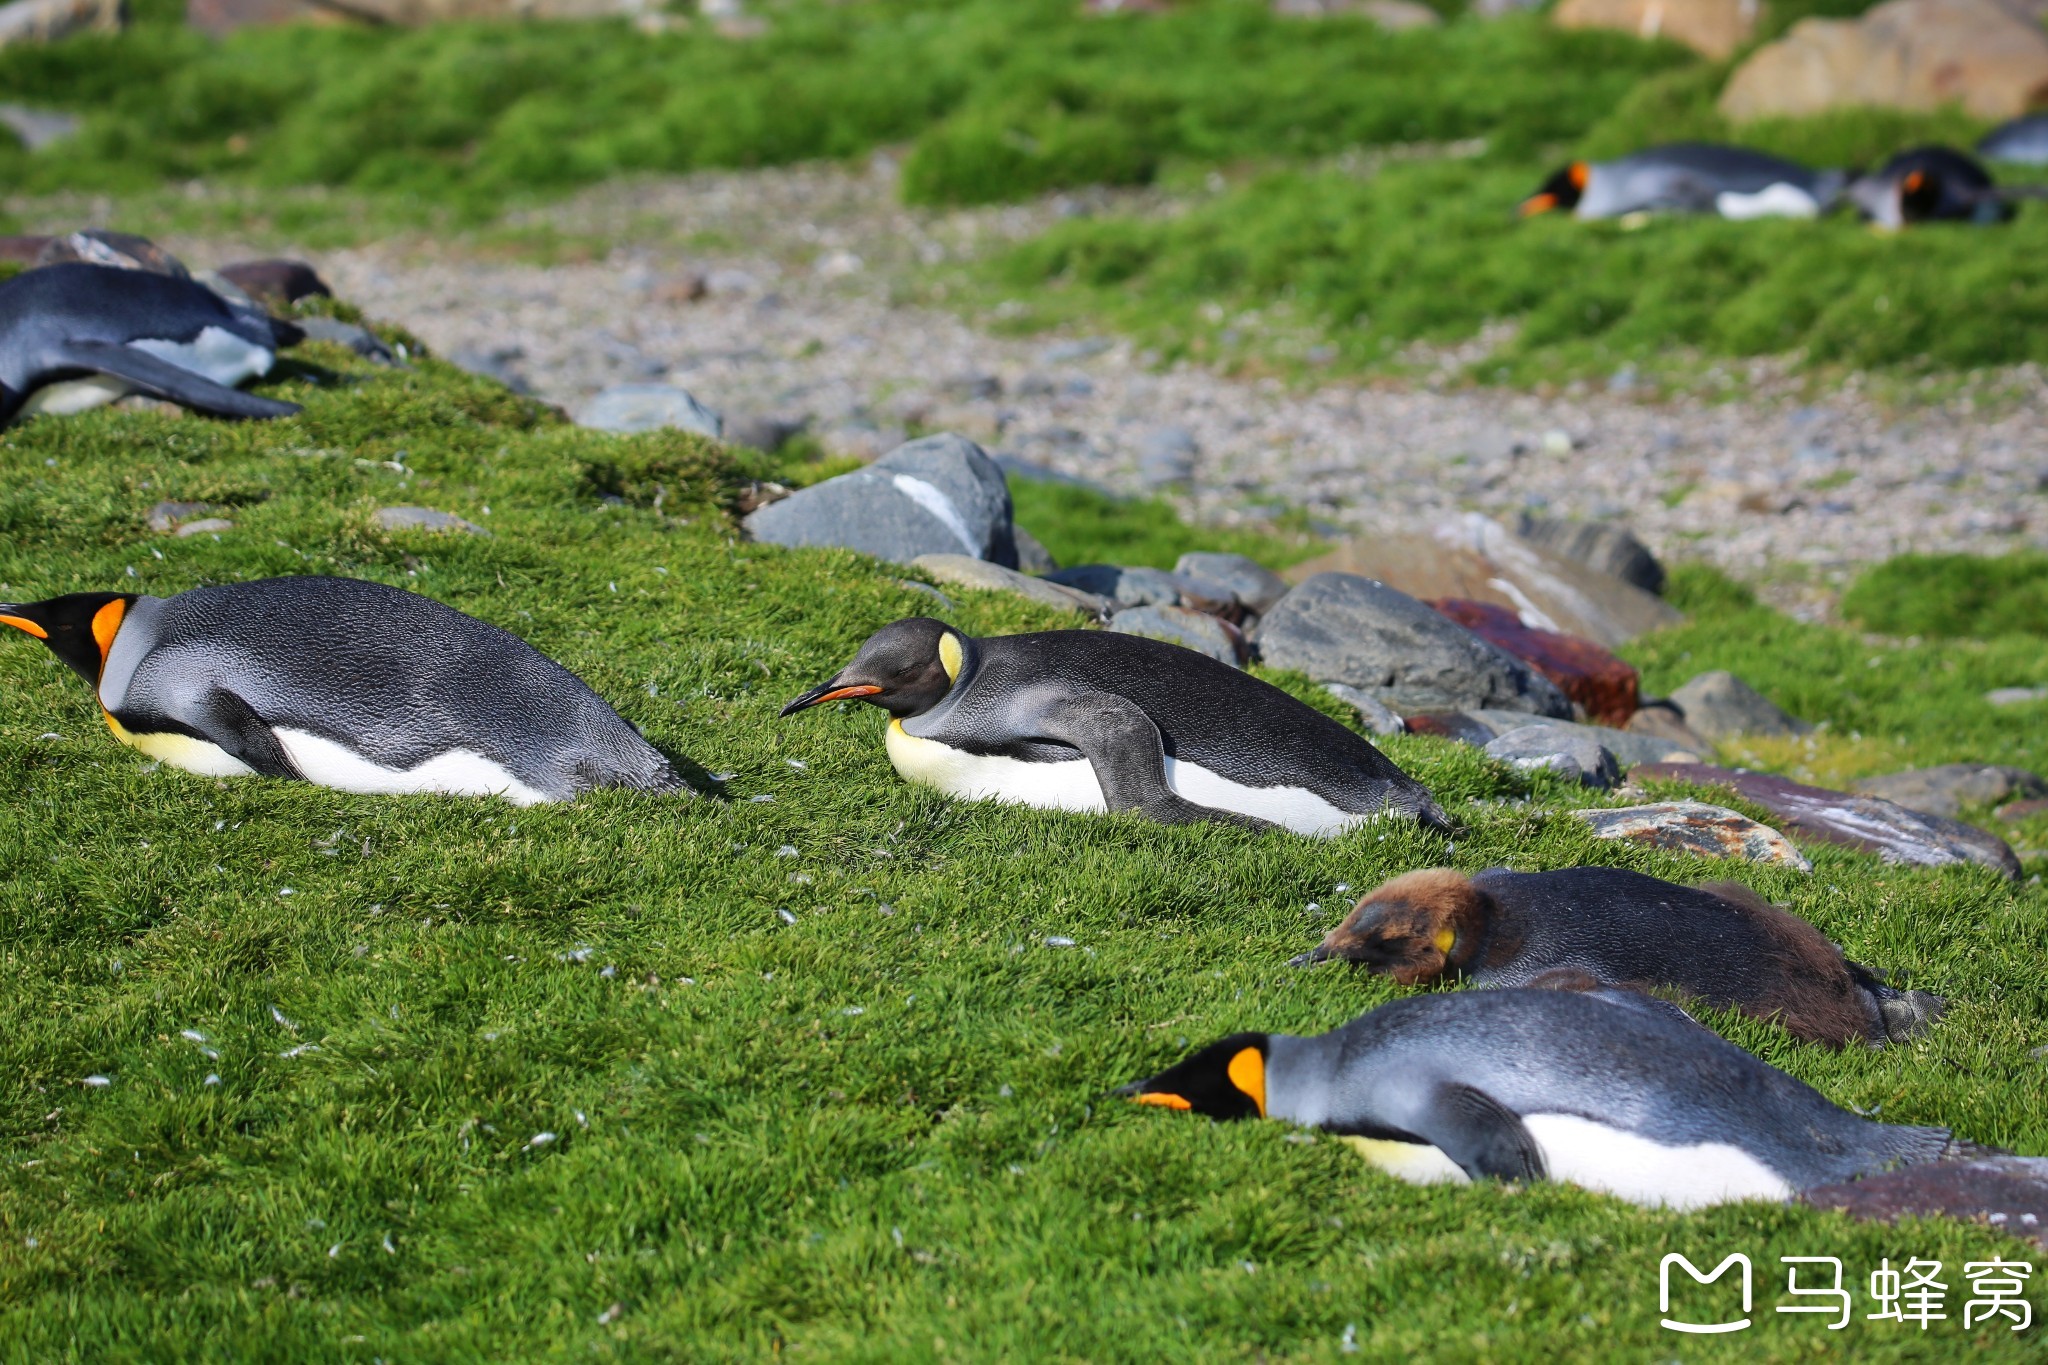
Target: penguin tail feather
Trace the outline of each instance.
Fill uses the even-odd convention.
[[[1993,1146],[1951,1136],[1937,1160],[1943,1162],[1955,1162],[1972,1161],[2013,1155],[2011,1151]]]

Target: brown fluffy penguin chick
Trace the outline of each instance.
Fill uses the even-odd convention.
[[[1340,958],[1367,966],[1405,984],[1425,984],[1453,974],[1482,987],[1518,987],[1582,973],[1599,983],[1637,991],[1669,989],[1709,1006],[1780,1020],[1794,1036],[1837,1048],[1855,1040],[1877,1045],[1915,1036],[1941,1013],[1943,1001],[1922,991],[1896,991],[1870,970],[1850,961],[1813,926],[1735,883],[1682,886],[1619,868],[1580,867],[1532,874],[1491,868],[1470,877],[1450,869],[1429,869],[1399,876],[1364,896],[1348,917],[1296,965]]]

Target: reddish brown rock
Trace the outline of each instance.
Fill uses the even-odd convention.
[[[322,296],[331,297],[333,292],[308,263],[288,259],[260,259],[221,266],[217,274],[259,301],[274,306],[284,306],[308,297]]]
[[[1996,1156],[1978,1160],[1922,1164],[1804,1191],[1800,1200],[1817,1208],[1839,1210],[1861,1220],[1891,1222],[1905,1216],[1939,1216],[1974,1221],[2048,1249],[2048,1159],[2011,1156]]]
[[[2048,814],[2048,798],[2037,798],[2011,802],[1999,807],[1995,813],[2002,821],[2017,822],[2039,815]]]
[[[1607,725],[1623,726],[1638,707],[1639,679],[1637,671],[1599,644],[1567,634],[1526,626],[1513,610],[1490,603],[1458,598],[1442,598],[1429,603],[1433,608],[1485,640],[1528,663],[1584,709],[1589,718]]]
[[[1812,870],[1811,862],[1781,833],[1732,810],[1696,801],[1676,801],[1618,808],[1590,808],[1569,812],[1589,825],[1597,838],[1630,841],[1674,852],[1787,866],[1806,873]]]
[[[1725,788],[1774,813],[1792,837],[1839,845],[1877,854],[1886,861],[1921,866],[1940,866],[1969,862],[1988,867],[2013,880],[2021,874],[2019,860],[2005,840],[1957,821],[1913,811],[1881,799],[1808,786],[1777,776],[1700,764],[1662,764],[1642,765],[1631,770],[1630,781],[1677,781]]]
[[[42,235],[0,235],[0,263],[9,263],[32,267],[52,239]]]

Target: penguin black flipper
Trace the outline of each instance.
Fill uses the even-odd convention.
[[[1272,829],[1280,826],[1250,815],[1196,804],[1174,791],[1167,780],[1164,743],[1157,725],[1141,707],[1127,698],[1095,689],[1064,691],[1045,689],[1036,697],[1033,729],[1039,737],[1065,744],[1079,751],[1093,769],[1110,813],[1135,811],[1159,823],[1228,822],[1255,829]]]
[[[1504,1180],[1538,1180],[1547,1178],[1547,1169],[1542,1150],[1519,1116],[1483,1092],[1463,1084],[1445,1083],[1438,1086],[1426,1102],[1415,1128],[1416,1135],[1434,1145],[1474,1179],[1486,1176]]]
[[[68,367],[111,375],[128,382],[147,393],[216,416],[256,420],[291,416],[301,411],[300,405],[251,394],[221,384],[127,345],[72,341],[55,348],[55,358]]]
[[[208,692],[190,721],[210,741],[263,776],[305,781],[303,775],[292,762],[270,726],[243,698],[226,688],[216,687]]]

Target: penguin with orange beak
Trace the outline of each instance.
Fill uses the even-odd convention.
[[[1573,161],[1556,172],[1519,206],[1524,218],[1556,210],[1583,220],[1604,219],[1642,212],[1714,214],[1734,221],[1770,217],[1817,217],[1839,200],[1848,178],[1842,170],[1817,170],[1751,149],[1720,144],[1678,143],[1651,148],[1608,162]]]

